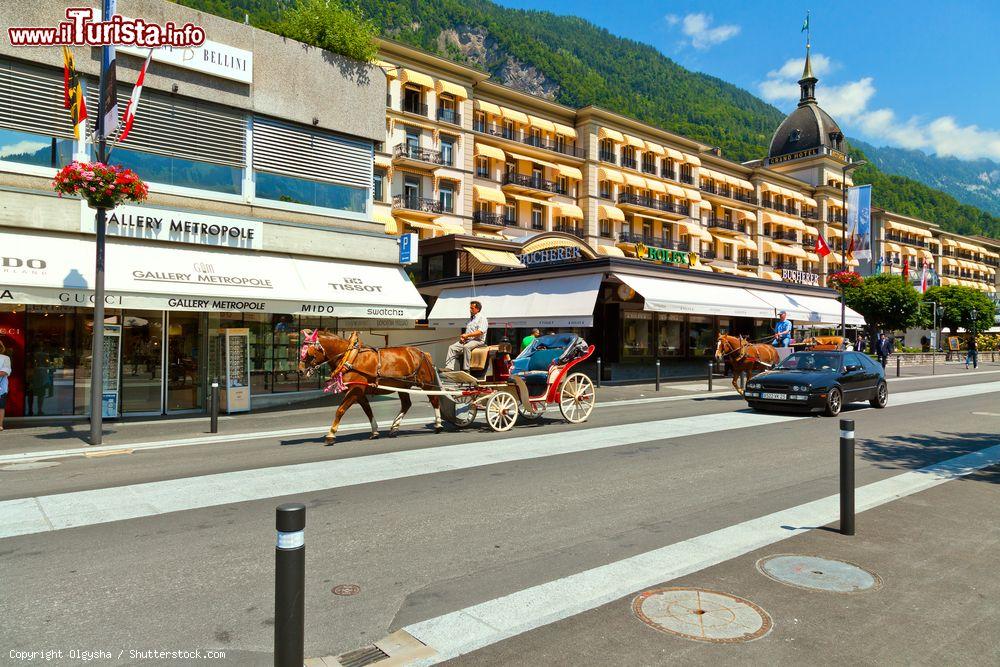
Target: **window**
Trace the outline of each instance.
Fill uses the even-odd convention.
[[[732,244],[724,243],[723,246],[723,251],[722,255],[724,260],[729,260],[733,259],[733,248]]]
[[[484,112],[480,111],[476,111],[474,117],[474,130],[480,132],[486,132],[486,116]]]
[[[555,148],[557,151],[565,153],[566,151],[566,138],[562,135],[557,134],[555,138]]]
[[[569,194],[568,178],[564,176],[560,176],[558,180],[558,185],[560,193],[565,194]]]
[[[446,122],[455,123],[459,123],[459,116],[457,110],[457,102],[452,96],[451,95],[438,97],[438,118]]]
[[[375,170],[373,181],[373,201],[380,202],[384,201],[385,195],[385,181],[386,175],[383,170]]]
[[[610,162],[612,163],[616,162],[614,142],[610,139],[601,139],[599,143],[599,156],[602,161]]]
[[[510,226],[515,226],[517,223],[517,217],[516,206],[510,204],[504,205],[504,218],[506,223]]]
[[[403,93],[402,110],[405,112],[423,115],[426,115],[426,108],[423,102],[423,94],[421,88],[414,86],[405,86]]]
[[[454,213],[454,183],[443,181],[439,187],[439,202],[443,212],[450,213]]]
[[[476,157],[476,177],[490,178],[490,167],[489,158],[481,156]]]
[[[504,119],[503,124],[503,136],[509,139],[513,139],[515,135],[515,123],[511,120]]]
[[[420,196],[420,177],[411,175],[404,175],[404,191],[405,207],[413,209],[418,208]]]
[[[405,142],[408,154],[412,157],[418,154],[420,146],[420,136],[421,134],[419,129],[407,128],[405,136]]]
[[[74,148],[74,140],[70,138],[51,136],[0,128],[0,160],[44,167],[60,168],[71,162]],[[149,178],[143,173],[144,178]]]
[[[692,168],[689,164],[683,164],[681,167],[681,181],[689,184],[693,183]]]
[[[441,160],[443,165],[452,166],[454,165],[454,150],[455,138],[441,138]]]
[[[622,148],[621,156],[622,154],[622,166],[636,169],[635,150],[632,146],[626,146]]]
[[[530,128],[530,134],[528,143],[535,146],[539,146],[542,145],[542,134],[540,129],[536,128]]]
[[[544,230],[543,213],[543,209],[541,205],[533,204],[531,211],[531,223],[532,229],[539,230]]]
[[[602,237],[609,238],[612,236],[612,224],[610,220],[606,219],[599,220],[599,232]]]
[[[643,156],[642,163],[642,167],[643,171],[647,173],[651,173],[655,174],[656,171],[655,158],[651,153],[646,152]]]
[[[600,197],[606,199],[611,199],[612,197],[611,183],[607,180],[603,180],[599,182],[599,187]]]
[[[510,176],[517,174],[517,167],[516,163],[512,162],[505,162],[505,173]]]
[[[543,180],[543,171],[540,167],[534,166],[532,168],[532,179],[533,185],[537,188],[541,188]]]

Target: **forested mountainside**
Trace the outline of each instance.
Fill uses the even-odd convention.
[[[748,92],[721,79],[685,69],[649,45],[620,37],[577,17],[505,8],[487,0],[357,0],[355,4],[380,29],[382,36],[404,42],[489,72],[498,82],[575,107],[594,104],[721,148],[724,156],[739,162],[764,156],[772,134],[785,116],[781,111]],[[906,176],[887,174],[874,159],[855,173],[855,183],[872,182],[875,205],[940,224],[943,228],[966,234],[982,234],[1000,239],[1000,218],[957,201],[954,197]],[[294,0],[175,0],[181,4],[271,29]],[[817,96],[822,105],[822,83]],[[855,156],[862,156],[863,150],[854,149]]]

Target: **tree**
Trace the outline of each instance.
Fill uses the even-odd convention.
[[[292,39],[363,62],[373,62],[378,52],[378,47],[375,41],[378,31],[374,23],[365,17],[359,8],[343,4],[338,0],[302,0],[286,11],[272,28],[274,32]]]
[[[878,332],[901,330],[920,323],[920,295],[912,284],[897,275],[880,274],[867,277],[860,286],[846,289],[844,293],[847,305],[865,317],[870,337]]]
[[[972,330],[972,310],[976,311],[975,330],[984,331],[994,326],[997,307],[988,295],[979,290],[967,287],[953,285],[932,287],[922,296],[925,302],[935,302],[940,305],[938,321],[942,329],[947,329],[954,333],[958,328]],[[929,314],[931,309],[926,309]]]

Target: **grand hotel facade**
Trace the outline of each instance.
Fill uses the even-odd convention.
[[[115,211],[109,231],[107,316],[114,362],[102,370],[110,417],[204,411],[210,382],[218,377],[240,410],[320,395],[320,379],[300,377],[295,370],[301,328],[361,329],[373,344],[443,338],[462,323],[471,296],[483,301],[496,338],[528,328],[576,329],[598,346],[607,377],[621,380],[650,373],[654,359],[663,359],[666,372],[683,373],[705,363],[721,330],[762,337],[781,308],[800,326],[828,326],[840,321],[839,305],[824,279],[843,266],[843,188],[852,184],[841,131],[815,102],[815,78],[804,72],[801,104],[777,130],[767,158],[743,164],[730,161],[710,146],[599,108],[573,109],[499,85],[482,72],[394,42],[382,40],[377,64],[358,63],[162,0],[120,0],[122,14],[204,26],[215,57],[153,60],[130,141],[112,152],[112,160],[135,168],[151,187],[149,202]],[[0,344],[15,363],[7,416],[37,418],[84,416],[91,379],[93,213],[76,199],[55,197],[49,182],[60,166],[92,155],[88,143],[75,139],[62,100],[61,58],[56,48],[19,49],[0,42]],[[996,294],[997,242],[949,234],[931,223],[876,210],[876,248],[889,270],[930,261],[942,283],[966,284]],[[21,3],[3,25],[53,25],[62,17],[52,3]],[[144,54],[119,50],[119,100],[127,100]],[[77,50],[77,61],[95,114],[98,50]],[[395,237],[412,231],[420,235],[419,262],[401,266]],[[816,234],[823,234],[835,252],[823,259],[812,253]],[[232,71],[197,63],[227,62]]]

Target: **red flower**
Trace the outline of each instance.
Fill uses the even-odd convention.
[[[82,196],[91,206],[103,208],[112,208],[125,202],[140,202],[146,199],[149,189],[132,170],[117,166],[98,163],[85,163],[73,162],[58,172],[52,183],[54,190],[61,196],[65,194]]]

